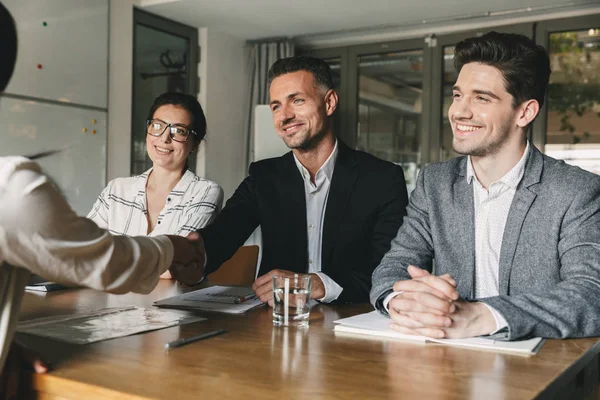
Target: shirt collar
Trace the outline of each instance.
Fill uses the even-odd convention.
[[[328,180],[331,181],[338,153],[338,143],[336,139],[333,151],[325,162],[317,172],[316,176],[324,173]],[[300,162],[297,158],[295,154],[293,154],[294,160],[298,169],[305,180],[307,176],[310,181],[310,175],[308,171]]]
[[[513,188],[516,188],[520,182],[524,174],[525,170],[526,163],[529,155],[530,145],[529,140],[527,142],[526,148],[523,155],[517,164],[501,178],[497,181],[492,183],[501,182]],[[466,175],[467,183],[471,184],[474,178],[476,178],[472,164],[471,156],[468,156],[467,161],[467,171]]]
[[[171,193],[176,192],[185,192],[195,179],[195,174],[187,168],[186,170],[181,178],[172,190]],[[152,167],[137,177],[134,183],[134,187],[136,191],[138,196],[144,197],[146,191],[147,181],[153,168]]]

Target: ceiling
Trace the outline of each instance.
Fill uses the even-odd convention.
[[[534,10],[551,10],[558,6],[567,8],[583,5],[598,5],[600,0],[456,0],[452,1],[436,0],[375,0],[361,1],[339,0],[312,0],[292,1],[270,0],[137,0],[141,7],[150,12],[196,27],[207,27],[237,37],[249,40],[273,37],[292,37],[304,35],[382,27],[407,25],[421,23],[425,20],[433,22],[483,17],[489,13],[493,15],[517,11],[526,12],[529,7]]]

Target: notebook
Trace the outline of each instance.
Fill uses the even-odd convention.
[[[254,293],[251,289],[246,287],[224,286],[212,286],[210,287],[190,292],[158,301],[152,304],[158,307],[170,308],[188,310],[195,310],[217,312],[233,314],[242,314],[249,310],[263,305],[262,301],[256,297]]]
[[[25,288],[26,290],[42,292],[47,292],[66,289],[69,289],[70,287],[57,283],[48,281],[44,278],[38,275],[32,274],[29,278],[27,284]]]
[[[69,287],[64,285],[52,282],[40,282],[42,283],[38,283],[26,286],[25,289],[30,291],[47,292],[55,291],[60,290],[69,289]]]
[[[484,349],[501,352],[506,352],[529,355],[537,353],[543,344],[543,338],[535,338],[519,341],[501,341],[479,337],[463,339],[435,339],[422,336],[407,335],[394,331],[389,325],[390,319],[382,315],[377,310],[372,312],[358,315],[334,321],[335,324],[334,331],[356,334],[398,339],[423,343],[428,342],[432,342],[452,346]]]

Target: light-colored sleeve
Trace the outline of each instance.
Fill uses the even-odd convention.
[[[495,321],[496,325],[496,329],[488,335],[494,335],[501,331],[502,330],[508,327],[508,324],[506,320],[500,312],[491,306],[485,303],[481,303],[485,305],[492,315]]]
[[[317,300],[325,303],[329,303],[335,301],[342,293],[343,289],[340,285],[327,275],[322,272],[318,272],[316,273],[322,281],[324,285],[325,290],[325,294],[323,298]]]
[[[50,280],[67,284],[81,285],[114,293],[124,293],[129,292],[148,293],[154,288],[161,274],[169,268],[173,258],[173,245],[167,236],[143,237],[112,236],[87,218],[78,217],[63,198],[33,162],[21,162],[8,176],[0,194],[0,249],[6,261],[13,265],[23,267]]]
[[[222,188],[217,184],[213,182],[195,194],[190,204],[186,208],[184,212],[184,217],[176,233],[177,235],[186,236],[190,233],[198,230],[209,225],[216,218],[222,207],[224,194]]]
[[[109,229],[109,195],[114,181],[111,181],[102,191],[87,216],[90,219],[96,223],[100,227],[105,229]]]

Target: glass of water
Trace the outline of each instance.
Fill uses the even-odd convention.
[[[291,276],[274,275],[272,278],[274,303],[273,312],[273,321],[274,325],[283,326],[307,326],[309,321],[309,308],[308,303],[310,299],[311,285],[311,275],[295,274]]]

